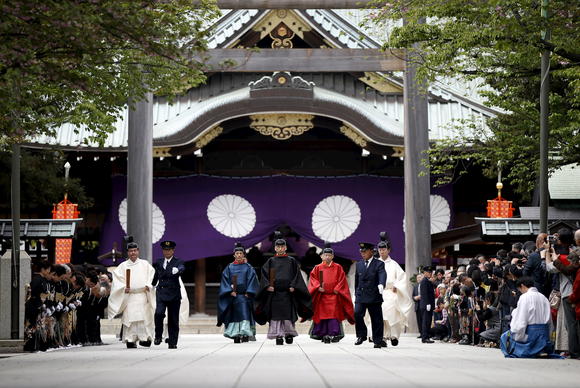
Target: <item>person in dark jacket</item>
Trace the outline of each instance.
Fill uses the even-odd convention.
[[[433,284],[431,280],[433,269],[429,266],[423,267],[423,278],[419,286],[419,292],[420,298],[419,303],[419,307],[421,314],[421,327],[422,343],[433,343],[429,336],[433,314],[433,311],[435,307],[435,296]]]
[[[355,327],[357,338],[355,345],[359,345],[363,343],[367,337],[368,331],[364,319],[367,309],[369,312],[373,335],[374,348],[386,347],[387,345],[383,338],[384,330],[382,308],[383,299],[382,295],[386,282],[386,273],[383,261],[373,258],[373,252],[374,244],[363,242],[358,244],[362,260],[356,264],[355,287]]]
[[[157,289],[156,295],[155,324],[155,335],[154,344],[158,345],[162,342],[163,324],[166,309],[168,312],[168,345],[169,349],[176,349],[179,332],[179,312],[182,298],[179,278],[185,270],[184,262],[174,256],[176,243],[172,241],[163,241],[161,244],[164,258],[156,262],[154,266],[155,274],[152,283]]]

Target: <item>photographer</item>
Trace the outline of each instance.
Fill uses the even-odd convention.
[[[526,246],[525,252],[529,252],[527,261],[524,266],[523,272],[524,276],[530,276],[534,281],[534,285],[538,290],[538,291],[546,296],[546,291],[548,295],[551,290],[545,290],[546,276],[546,269],[545,260],[542,259],[539,252],[544,249],[543,246],[549,236],[545,233],[540,233],[537,237],[533,251],[531,246]]]
[[[569,299],[573,291],[573,283],[580,264],[573,264],[569,263],[567,257],[573,242],[573,236],[569,229],[563,228],[558,231],[556,243],[554,247],[549,238],[544,244],[544,249],[541,253],[541,257],[546,259],[546,267],[549,272],[559,274],[559,286],[562,298],[560,307],[564,312],[566,327],[568,334],[568,348],[571,358],[580,358],[580,333],[579,326],[576,320],[574,305]]]

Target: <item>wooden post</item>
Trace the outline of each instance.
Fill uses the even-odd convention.
[[[129,108],[128,133],[127,194],[127,234],[133,236],[140,249],[140,258],[152,262],[152,220],[153,154],[153,93],[146,93],[145,100],[134,103],[135,109]]]
[[[408,52],[407,70],[404,76],[404,193],[405,219],[405,269],[409,279],[416,271],[418,266],[431,265],[430,198],[430,184],[429,169],[422,164],[422,159],[428,158],[429,141],[428,132],[428,108],[427,85],[416,78],[417,66],[414,62],[418,60],[416,53]]]
[[[204,258],[195,261],[195,311],[198,313],[206,313],[206,259]]]

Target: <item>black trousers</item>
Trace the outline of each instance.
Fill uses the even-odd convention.
[[[376,343],[383,341],[384,330],[382,309],[381,307],[382,303],[374,303],[370,304],[366,303],[357,303],[355,305],[355,309],[354,313],[355,317],[355,326],[356,334],[358,338],[362,337],[366,338],[368,335],[368,330],[364,320],[367,309],[368,309],[371,320],[373,342]]]
[[[433,313],[433,311],[427,311],[426,309],[420,308],[421,314],[421,330],[422,340],[426,340],[429,339],[429,335],[432,321]]]
[[[417,306],[417,310],[416,308],[415,312],[417,324],[417,327],[420,334],[421,334],[422,330],[422,325],[421,312],[419,308]]]
[[[157,300],[155,315],[155,338],[162,338],[163,330],[163,321],[165,317],[165,311],[168,310],[168,345],[177,345],[179,330],[179,312],[181,303],[180,299],[169,301],[165,301]]]

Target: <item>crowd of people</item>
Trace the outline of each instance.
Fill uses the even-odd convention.
[[[41,260],[32,262],[32,272],[31,281],[27,290],[27,300],[25,304],[25,312],[24,351],[45,351],[64,347],[77,346],[101,345],[100,320],[103,317],[111,287],[111,278],[105,267],[101,266],[60,264],[54,265],[45,260]]]
[[[478,255],[465,266],[460,266],[455,270],[437,270],[432,277],[430,268],[418,275],[413,292],[418,325],[421,331],[422,338],[434,339],[465,345],[500,347],[503,335],[506,356],[511,356],[509,346],[527,341],[526,329],[535,324],[532,319],[543,320],[539,317],[548,303],[550,315],[546,316],[548,331],[547,336],[555,351],[565,357],[580,358],[580,278],[577,274],[580,264],[580,229],[573,233],[570,229],[562,228],[555,235],[540,234],[535,241],[513,244],[511,251],[499,250],[494,258]],[[434,290],[433,320],[426,323],[420,310],[421,296],[420,287],[424,284],[431,284]],[[517,306],[524,292],[528,300],[534,294],[535,305],[527,310],[527,306]],[[505,343],[511,338],[511,343]]]
[[[335,251],[328,245],[320,253],[321,262],[307,274],[302,271],[297,260],[286,253],[286,241],[279,235],[274,244],[276,252],[262,267],[258,275],[247,261],[245,249],[239,243],[233,250],[234,261],[223,270],[218,303],[218,326],[224,325],[224,335],[238,343],[255,340],[256,324],[269,325],[267,338],[275,340],[277,345],[290,344],[298,334],[295,327],[297,320],[312,320],[310,337],[325,343],[339,342],[344,336],[343,321],[356,325],[356,346],[369,340],[377,348],[398,345],[400,336],[407,326],[414,302],[422,343],[432,343],[436,340],[464,345],[500,347],[507,357],[533,357],[543,354],[555,357],[580,358],[580,278],[577,274],[580,264],[580,232],[562,228],[555,235],[540,234],[535,241],[513,244],[511,251],[501,250],[493,257],[478,255],[467,264],[448,270],[424,267],[412,289],[404,271],[390,256],[391,242],[383,233],[378,244],[360,242],[359,247],[362,260],[354,261],[347,271],[333,261]],[[177,347],[180,322],[187,318],[188,303],[180,276],[185,268],[182,261],[174,257],[175,241],[163,241],[162,246],[164,258],[153,265],[140,259],[137,243],[128,244],[128,259],[111,273],[101,266],[52,265],[45,261],[35,262],[25,312],[25,350],[36,351],[69,346],[101,344],[99,321],[107,308],[109,317],[122,317],[123,331],[121,338],[129,347],[159,345],[162,341],[164,320],[167,312],[169,349]]]

